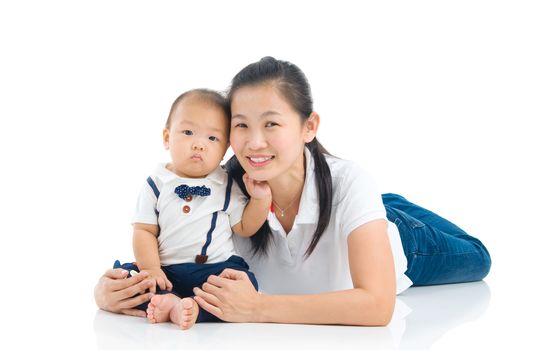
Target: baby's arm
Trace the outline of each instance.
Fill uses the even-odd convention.
[[[158,247],[157,234],[158,236],[159,229],[158,225],[134,223],[133,245],[134,253],[136,259],[136,263],[140,271],[147,271],[149,274],[156,282],[151,289],[152,294],[156,292],[156,284],[163,290],[171,290],[172,286],[171,282],[167,278],[165,274],[161,269]]]
[[[251,197],[243,212],[241,222],[240,222],[232,227],[233,232],[243,237],[249,237],[255,234],[265,222],[267,218],[271,204],[272,199],[270,187],[266,182],[260,182],[252,180],[247,174],[244,174],[243,180]]]

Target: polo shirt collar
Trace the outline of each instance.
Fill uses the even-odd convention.
[[[319,213],[319,199],[315,176],[315,165],[313,157],[311,153],[306,146],[304,152],[305,158],[306,170],[305,179],[302,196],[301,196],[298,213],[295,220],[295,224],[317,224]]]
[[[227,178],[228,177],[226,172],[222,166],[219,166],[207,176],[206,179],[210,180],[220,185],[224,184]]]
[[[304,153],[305,157],[305,163],[306,169],[304,186],[299,205],[298,213],[294,222],[294,229],[298,224],[311,225],[317,225],[319,213],[319,208],[318,195],[315,180],[315,173],[314,171],[315,167],[314,160],[309,150],[305,147]],[[273,230],[282,232],[284,230],[274,213],[269,212],[268,217],[268,221],[270,226]]]

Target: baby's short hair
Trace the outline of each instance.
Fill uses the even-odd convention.
[[[185,92],[176,98],[171,107],[165,126],[168,130],[170,128],[171,120],[174,112],[182,100],[188,96],[193,96],[197,97],[206,102],[222,109],[229,122],[231,117],[230,108],[230,104],[226,96],[219,92],[211,89],[200,88],[198,89],[193,89]]]

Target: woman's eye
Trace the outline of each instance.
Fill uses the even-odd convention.
[[[218,141],[219,139],[218,138],[214,136],[210,136],[209,139],[211,141]]]
[[[279,124],[272,122],[267,122],[266,125],[266,127],[271,127],[276,126]]]
[[[234,126],[236,128],[247,128],[247,125],[243,123],[239,123]]]
[[[190,130],[183,130],[182,133],[189,136],[193,135],[193,132]]]

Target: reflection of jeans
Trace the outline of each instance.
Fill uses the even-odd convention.
[[[408,261],[408,268],[405,274],[412,280],[414,285],[429,285],[475,281],[483,279],[489,272],[491,264],[491,258],[485,246],[477,239],[469,235],[457,226],[432,212],[408,201],[400,195],[394,194],[383,194],[383,200],[387,213],[387,218],[398,227],[404,251]]]

